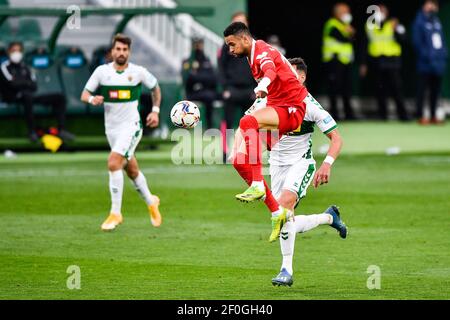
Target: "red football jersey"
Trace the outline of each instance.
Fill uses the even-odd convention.
[[[268,87],[267,106],[290,107],[302,107],[304,100],[308,93],[306,87],[301,84],[299,80],[296,72],[285,57],[277,50],[262,40],[261,40],[257,41],[253,40],[251,59],[248,59],[254,79],[259,82],[266,75],[272,80]]]

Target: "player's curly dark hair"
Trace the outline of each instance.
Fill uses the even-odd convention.
[[[131,49],[131,45],[132,41],[131,38],[123,34],[119,33],[113,37],[112,43],[112,47],[114,47],[117,41],[118,42],[119,42],[127,45],[129,49],[130,47]]]
[[[251,34],[248,28],[244,23],[240,22],[236,22],[232,23],[225,29],[223,33],[224,37],[227,37],[231,35],[243,35],[243,34],[251,36]]]
[[[297,69],[302,71],[306,73],[304,74],[307,74],[307,66],[304,60],[300,57],[295,57],[297,58],[292,58],[287,60],[292,64],[290,65],[294,65],[298,68]]]

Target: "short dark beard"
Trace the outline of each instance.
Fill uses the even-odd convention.
[[[122,62],[119,61],[119,58],[118,58],[114,61],[117,65],[121,66],[125,65],[127,63],[127,59],[123,59],[125,60]]]

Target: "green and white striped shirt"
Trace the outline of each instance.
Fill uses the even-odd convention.
[[[138,109],[142,83],[151,90],[157,86],[157,79],[144,67],[129,63],[127,68],[122,71],[118,71],[114,68],[113,63],[98,66],[86,84],[85,89],[91,93],[96,92],[104,97],[105,117],[105,128],[106,132],[110,132],[119,130],[135,124],[140,118]]]

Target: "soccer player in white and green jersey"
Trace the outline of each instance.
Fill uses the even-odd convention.
[[[271,180],[271,189],[281,206],[293,211],[300,199],[306,196],[306,191],[312,181],[315,188],[328,182],[330,177],[332,164],[339,154],[342,146],[342,140],[335,121],[309,93],[304,100],[306,107],[306,111],[303,123],[297,130],[281,137],[271,150],[269,159]],[[337,230],[342,238],[347,238],[347,228],[340,218],[340,214],[336,206],[330,206],[324,213],[316,214],[295,216],[284,224],[280,234],[280,242],[283,259],[280,273],[272,281],[272,285],[293,285],[293,270],[292,266],[296,234],[308,231],[320,225],[329,225]],[[315,124],[330,140],[330,146],[325,159],[317,172],[315,168],[315,161],[311,150],[312,144],[311,140]],[[300,57],[288,60],[296,70],[300,80],[303,84],[306,79],[307,66]]]
[[[130,63],[129,58],[131,51],[131,38],[117,33],[112,42],[111,54],[113,62],[99,66],[90,77],[81,96],[82,101],[95,106],[104,105],[105,131],[111,150],[108,160],[109,178],[109,186],[112,204],[110,214],[101,226],[101,230],[108,231],[115,229],[123,220],[121,209],[124,180],[122,169],[124,169],[147,206],[153,226],[157,227],[161,225],[162,219],[159,210],[159,198],[151,194],[145,177],[139,168],[134,152],[142,136],[142,124],[138,110],[142,84],[152,90],[153,109],[146,119],[146,124],[151,127],[158,127],[161,96],[161,90],[155,77],[143,67]]]

